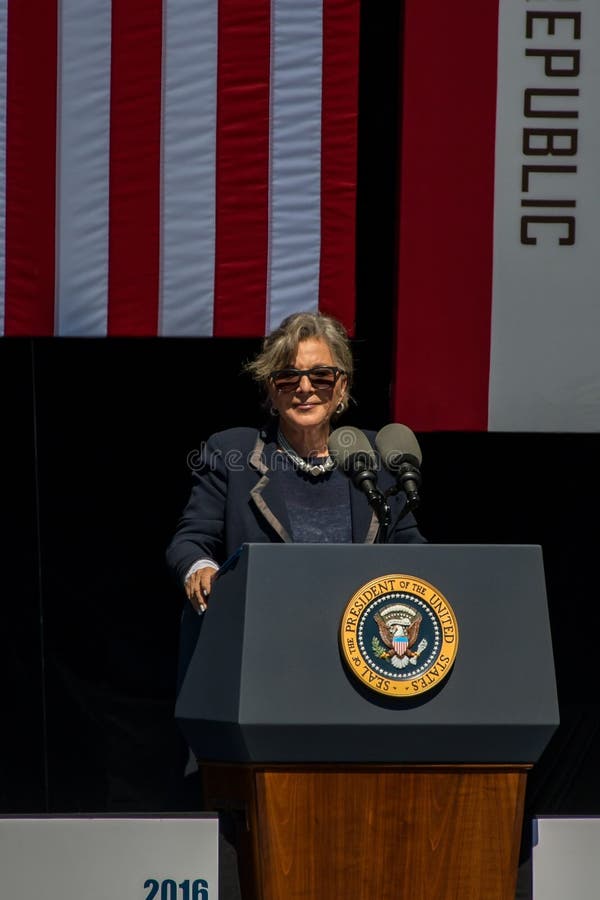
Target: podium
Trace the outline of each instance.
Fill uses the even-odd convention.
[[[201,618],[187,608],[182,623],[182,675],[175,716],[203,768],[207,806],[238,814],[240,870],[244,900],[390,900],[409,896],[418,900],[514,900],[527,771],[542,752],[559,722],[541,550],[535,546],[355,545],[251,545],[246,546],[215,583],[208,612]],[[339,624],[348,601],[369,580],[393,574],[404,574],[432,583],[451,603],[459,628],[459,646],[451,673],[436,689],[413,698],[393,699],[371,692],[348,671],[339,648]]]

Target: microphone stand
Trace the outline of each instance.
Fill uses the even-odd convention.
[[[378,491],[378,495],[371,503],[379,522],[379,526],[374,543],[380,544],[384,544],[388,542],[389,531],[391,522],[391,509],[387,501],[387,495],[383,495]]]
[[[393,532],[400,521],[407,515],[418,507],[420,503],[420,499],[416,489],[406,493],[406,502],[400,511],[393,524],[391,531]],[[405,489],[400,479],[395,486],[387,490],[384,499],[391,496],[397,495],[400,491]],[[416,470],[412,470],[411,475],[416,482],[417,487],[420,483],[420,473]],[[391,509],[390,511],[390,519],[391,517]]]
[[[352,478],[353,483],[364,493],[370,506],[374,511],[379,523],[379,527],[375,539],[374,543],[387,543],[389,526],[391,521],[391,509],[387,501],[388,494],[384,495],[376,486],[369,469],[359,473]]]

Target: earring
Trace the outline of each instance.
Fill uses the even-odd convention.
[[[271,406],[269,412],[272,417],[274,417],[274,418],[279,416],[279,413],[277,409],[273,406]]]
[[[337,406],[335,410],[335,414],[339,415],[343,412],[345,408],[344,403],[343,401],[340,401]]]

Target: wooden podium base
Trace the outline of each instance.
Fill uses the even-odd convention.
[[[281,766],[204,764],[203,769],[206,808],[241,812],[238,847],[243,900],[466,900],[514,900],[528,766]]]

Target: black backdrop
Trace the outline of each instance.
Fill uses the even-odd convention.
[[[1,538],[3,551],[0,576],[3,610],[0,681],[3,724],[0,757],[0,811],[6,813],[102,811],[159,811],[197,808],[199,795],[193,777],[183,778],[187,754],[172,722],[178,620],[183,599],[164,568],[163,553],[190,485],[186,457],[209,433],[232,424],[256,424],[260,414],[256,389],[240,372],[243,361],[258,350],[257,340],[148,340],[12,339],[0,343],[3,408]],[[556,435],[435,433],[418,435],[424,455],[423,505],[418,519],[428,539],[440,542],[542,543],[544,552],[562,718],[561,728],[529,780],[529,812],[600,813],[600,788],[595,774],[600,758],[600,721],[595,672],[600,618],[596,585],[596,513],[600,499],[596,469],[600,435]],[[364,4],[362,20],[358,220],[358,298],[356,403],[346,421],[375,429],[389,420],[389,390],[393,321],[395,172],[397,152],[395,125],[399,78],[397,49],[401,35],[401,4]],[[520,623],[501,620],[508,639]],[[522,659],[523,679],[530,677],[528,659]]]

